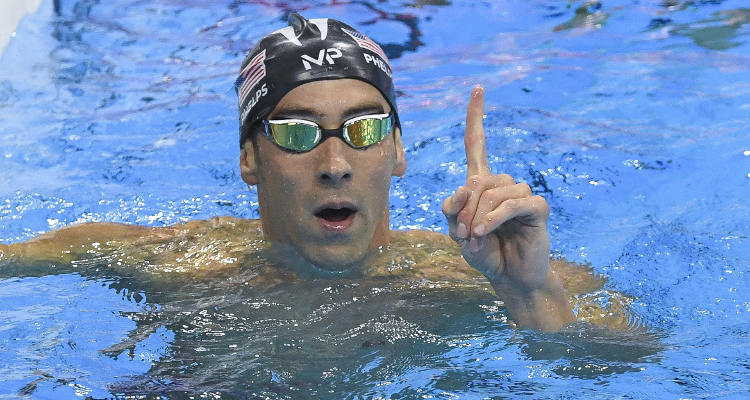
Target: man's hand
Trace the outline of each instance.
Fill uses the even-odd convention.
[[[478,86],[472,92],[467,111],[465,138],[465,147],[467,162],[467,184],[458,188],[455,193],[444,201],[442,208],[448,222],[450,235],[460,246],[463,255],[468,264],[486,276],[499,296],[505,301],[512,316],[519,324],[540,329],[554,330],[574,319],[566,297],[558,280],[551,273],[549,256],[550,244],[547,229],[549,206],[542,196],[534,196],[526,183],[518,183],[508,174],[495,175],[490,172],[486,152],[486,140],[483,126],[484,90]]]
[[[461,247],[463,256],[470,265],[484,274],[493,284],[512,283],[518,290],[531,291],[541,288],[544,284],[549,266],[549,251],[550,247],[547,229],[549,206],[542,197],[532,195],[530,187],[524,183],[517,183],[509,174],[495,175],[490,172],[486,152],[486,141],[483,126],[484,89],[477,87],[472,92],[467,111],[465,138],[465,147],[467,162],[467,176],[466,185],[458,188],[455,193],[443,202],[443,211],[448,221],[451,236]]]

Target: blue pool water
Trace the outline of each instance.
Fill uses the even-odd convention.
[[[21,20],[0,61],[0,243],[15,243],[63,226],[94,220],[160,226],[218,215],[257,218],[257,197],[239,178],[234,77],[246,50],[268,31],[282,26],[289,10],[347,21],[381,43],[392,60],[409,167],[405,176],[392,182],[391,228],[447,231],[439,205],[464,179],[463,114],[470,89],[479,82],[486,88],[486,126],[491,169],[527,182],[551,204],[550,230],[553,255],[589,266],[608,279],[606,288],[633,297],[632,312],[649,326],[651,345],[510,330],[492,299],[439,294],[430,301],[448,307],[437,311],[424,304],[423,318],[391,312],[366,318],[351,327],[313,313],[281,317],[283,302],[269,304],[253,292],[231,292],[248,300],[227,301],[231,295],[207,287],[199,300],[169,297],[181,287],[143,288],[128,283],[128,277],[71,273],[4,271],[0,283],[0,395],[42,398],[107,397],[116,394],[193,394],[200,397],[335,398],[744,398],[750,390],[750,46],[750,7],[741,0],[459,1],[213,1],[43,1],[38,11]],[[218,314],[244,303],[235,313],[248,328],[221,332],[222,341],[211,341],[211,323],[227,322]],[[353,293],[347,284],[332,283],[335,294],[320,301],[334,305]],[[329,348],[300,344],[300,337],[326,338]],[[423,323],[439,312],[453,316],[433,325]],[[131,337],[127,351],[105,351]],[[304,321],[302,332],[281,321]],[[341,313],[363,319],[351,305]],[[276,325],[263,322],[267,312],[277,316]],[[261,344],[261,335],[274,338],[270,347]]]

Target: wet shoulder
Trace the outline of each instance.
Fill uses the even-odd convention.
[[[489,283],[483,275],[469,266],[462,257],[458,245],[445,234],[430,231],[410,230],[410,231],[391,231],[391,242],[387,250],[388,257],[375,264],[377,266],[367,273],[371,276],[379,276],[408,281],[421,280],[428,283],[431,287],[454,288],[462,288],[466,290],[491,290]],[[640,323],[629,310],[629,305],[633,302],[632,298],[609,287],[606,277],[597,274],[591,266],[574,263],[558,258],[553,258],[550,263],[550,268],[561,280],[579,320],[593,323],[599,326],[619,330],[636,326]]]
[[[242,233],[250,234],[253,239],[262,238],[262,228],[260,220],[254,219],[246,219],[229,216],[218,216],[203,220],[192,220],[169,227],[174,230],[175,234],[202,235],[215,235]]]
[[[419,230],[410,230],[408,231],[392,231],[389,245],[381,251],[380,255],[370,267],[365,271],[365,275],[369,276],[422,279],[437,282],[448,282],[474,284],[481,283],[487,283],[484,277],[465,262],[456,243],[443,233]]]
[[[248,258],[259,252],[267,246],[263,238],[260,221],[223,216],[202,220],[194,220],[168,227],[171,234],[157,238],[144,237],[136,242],[123,244],[116,251],[131,264],[147,267],[150,271],[165,274],[184,273],[196,278],[217,273],[225,273],[235,269]]]

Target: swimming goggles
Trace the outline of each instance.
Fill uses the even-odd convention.
[[[299,119],[263,120],[264,134],[280,147],[296,152],[305,152],[311,150],[327,137],[340,137],[350,146],[354,148],[364,148],[375,144],[383,140],[390,132],[393,126],[393,113],[360,116],[346,121],[341,128],[328,130],[322,128],[314,122]]]

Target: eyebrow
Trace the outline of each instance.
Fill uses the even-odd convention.
[[[291,108],[278,110],[273,116],[269,116],[269,119],[302,119],[318,121],[322,120],[324,115],[321,112],[305,108],[289,107]],[[342,115],[342,120],[345,121],[359,116],[371,114],[386,114],[383,105],[379,103],[369,103],[367,104],[363,104],[347,109]]]

